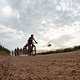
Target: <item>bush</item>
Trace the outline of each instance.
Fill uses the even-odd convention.
[[[0,46],[0,52],[4,52],[8,54],[10,53],[10,49],[9,51],[6,47],[5,49],[1,44]]]
[[[71,48],[66,48],[62,51],[65,52],[69,52],[74,50]]]

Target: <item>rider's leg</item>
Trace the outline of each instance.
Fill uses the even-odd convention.
[[[35,53],[36,55],[36,47],[33,43],[32,47],[33,46]]]
[[[28,52],[30,56],[32,52],[32,44],[28,44]]]

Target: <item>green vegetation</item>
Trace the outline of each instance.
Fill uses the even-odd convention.
[[[7,48],[3,47],[0,43],[0,55],[9,55],[10,53],[10,52]]]
[[[74,51],[80,50],[80,46],[76,46],[72,48],[59,49],[58,49],[54,51],[41,52],[40,54],[42,55],[43,53],[43,55],[46,54],[51,54],[58,53],[62,53]]]

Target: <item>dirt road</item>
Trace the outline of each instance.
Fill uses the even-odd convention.
[[[74,51],[76,52],[62,53],[44,55],[28,56],[15,56],[17,57],[13,56],[0,56],[0,80],[80,80],[80,51]]]

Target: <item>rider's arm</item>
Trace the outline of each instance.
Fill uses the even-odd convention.
[[[38,42],[33,38],[33,39],[35,42],[36,43]]]

